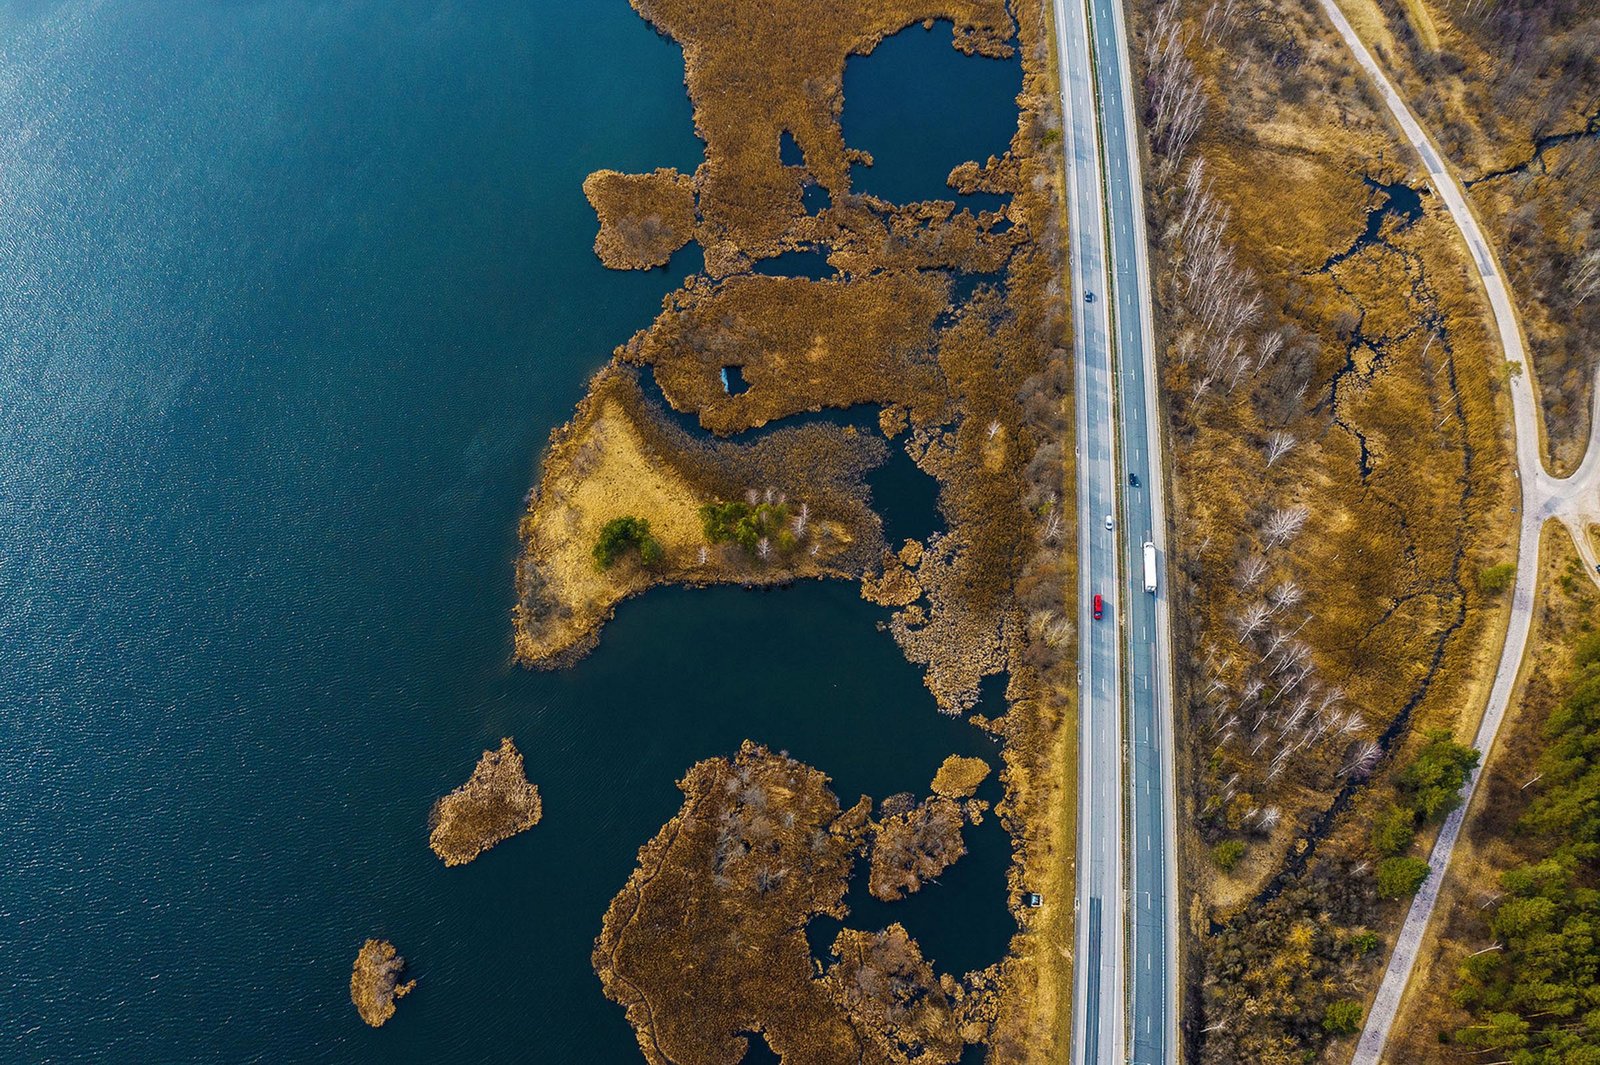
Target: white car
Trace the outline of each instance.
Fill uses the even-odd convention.
[[[1108,514],[1105,519],[1105,527],[1108,531],[1114,529],[1114,520],[1112,515]]]

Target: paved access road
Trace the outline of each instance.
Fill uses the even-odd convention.
[[[1075,330],[1080,592],[1080,764],[1073,1056],[1076,1063],[1168,1063],[1177,1060],[1177,966],[1171,662],[1164,574],[1156,595],[1144,591],[1142,548],[1147,538],[1155,544],[1163,571],[1166,555],[1159,421],[1137,138],[1123,14],[1118,0],[1057,0],[1055,15],[1064,109]],[[1104,597],[1105,618],[1092,619],[1093,595]]]
[[[1600,521],[1600,383],[1597,379],[1590,440],[1582,466],[1571,476],[1560,480],[1547,474],[1542,461],[1532,366],[1525,351],[1509,291],[1458,182],[1399,93],[1370,54],[1334,0],[1321,0],[1322,6],[1422,161],[1461,235],[1492,312],[1506,360],[1515,365],[1510,380],[1516,442],[1517,471],[1521,485],[1519,548],[1512,611],[1497,671],[1474,743],[1488,761],[1525,653],[1535,600],[1540,532],[1547,518],[1559,518],[1573,535],[1590,576],[1600,585],[1596,556],[1585,527]],[[1463,802],[1445,821],[1429,860],[1431,873],[1411,904],[1353,1057],[1353,1065],[1375,1065],[1381,1058],[1479,778],[1475,770],[1465,785]]]

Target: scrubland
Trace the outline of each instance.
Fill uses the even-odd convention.
[[[1503,602],[1480,587],[1479,571],[1511,556],[1506,401],[1494,370],[1497,355],[1448,219],[1316,5],[1295,0],[1158,0],[1137,6],[1136,33],[1150,152],[1148,207],[1172,456],[1177,578],[1174,583],[1184,815],[1183,862],[1189,923],[1186,1023],[1202,1062],[1307,1061],[1349,1028],[1399,908],[1379,897],[1401,869],[1375,850],[1365,825],[1396,801],[1404,774],[1426,754],[1433,729],[1468,738],[1497,641]]]
[[[1369,40],[1462,178],[1506,272],[1534,360],[1549,461],[1563,474],[1578,463],[1589,432],[1591,391],[1600,361],[1600,223],[1595,212],[1600,199],[1600,9],[1581,0],[1512,0],[1491,4],[1475,0],[1377,0],[1371,6]]]

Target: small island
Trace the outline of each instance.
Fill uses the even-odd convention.
[[[432,815],[431,848],[449,866],[465,864],[496,844],[537,824],[543,813],[538,789],[526,779],[522,755],[507,736],[498,749],[484,751],[469,780],[436,803]]]
[[[901,924],[895,923],[876,933],[844,928],[835,939],[831,953],[839,959],[826,978],[835,998],[866,1046],[863,1060],[887,1062],[956,1062],[964,1050],[962,1018],[954,1003],[964,995],[958,981],[948,975],[939,977]]]
[[[601,227],[595,242],[595,254],[611,269],[646,269],[667,264],[673,253],[692,239],[696,222],[694,183],[689,176],[665,167],[648,174],[624,174],[609,170],[596,171],[584,181],[583,190],[600,219]]]
[[[972,796],[989,774],[990,768],[987,762],[980,758],[951,755],[941,765],[932,782],[932,791],[938,795],[954,799],[963,799]]]
[[[398,955],[394,946],[389,941],[369,938],[363,944],[354,963],[350,984],[351,998],[363,1021],[374,1028],[381,1026],[395,1014],[395,1000],[411,992],[417,984],[415,980],[400,982],[400,975],[405,967],[405,959]]]

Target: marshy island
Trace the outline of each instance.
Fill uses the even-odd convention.
[[[837,931],[819,959],[805,932],[813,918],[841,919],[856,857],[865,857],[873,897],[899,901],[937,878],[966,854],[963,827],[979,823],[990,804],[972,797],[990,770],[981,758],[950,758],[923,799],[907,794],[842,807],[817,769],[750,741],[733,757],[709,757],[687,770],[682,809],[640,853],[638,869],[610,906],[592,959],[609,996],[624,1006],[649,1061],[737,1061],[754,1034],[785,1061],[955,1061],[970,1043],[1047,1058],[1063,986],[1072,894],[1064,860],[1072,797],[1059,769],[1070,748],[1072,554],[1067,403],[1071,377],[1062,277],[1058,101],[1043,9],[993,0],[854,0],[822,8],[801,2],[634,0],[635,11],[683,48],[686,84],[706,157],[693,173],[595,171],[582,186],[600,222],[594,251],[613,270],[656,269],[693,242],[705,265],[665,298],[654,322],[618,346],[568,423],[554,433],[521,525],[513,623],[516,660],[537,668],[564,668],[592,650],[620,602],[664,584],[774,586],[802,579],[850,580],[887,612],[881,626],[917,668],[940,711],[965,716],[1001,741],[1003,798],[993,808],[1013,842],[1009,892],[1019,931],[1004,959],[975,973],[940,973],[901,924]],[[891,156],[847,143],[846,65],[898,34],[944,36],[950,62],[1004,65],[1016,78],[996,118],[1010,128],[1003,153],[954,161],[924,196],[900,202],[859,190]],[[891,543],[870,483],[897,449],[937,486],[938,529]],[[1003,706],[979,700],[986,678],[1003,678]],[[1036,910],[1022,905],[1023,885],[1051,900]]]

